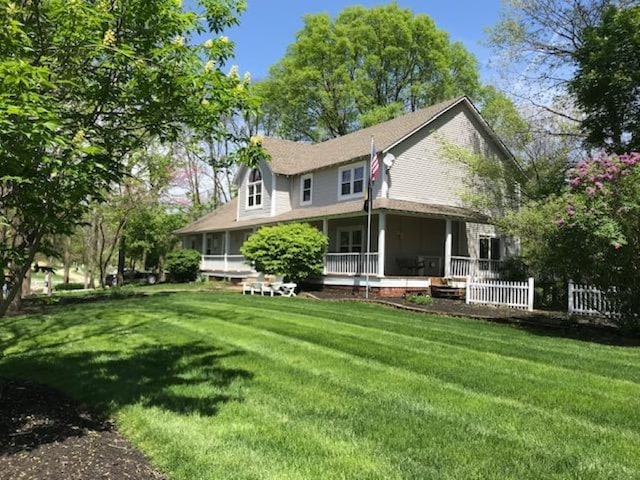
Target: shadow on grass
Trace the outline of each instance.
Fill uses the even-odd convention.
[[[526,322],[518,322],[517,327],[536,336],[547,337],[562,338],[604,345],[626,347],[636,347],[640,346],[640,338],[632,335],[627,335],[616,328],[610,326],[581,324],[566,321],[560,322],[556,325],[537,325],[533,322],[534,318],[528,318]]]
[[[180,345],[145,345],[132,352],[104,351],[86,351],[66,354],[56,350],[39,353],[6,356],[0,364],[0,374],[6,377],[27,378],[59,388],[78,400],[107,415],[131,405],[156,408],[182,415],[195,413],[204,416],[215,416],[224,403],[242,400],[237,388],[231,388],[231,383],[252,379],[250,372],[221,365],[222,359],[243,354],[239,351],[224,352],[211,345],[193,342]],[[84,436],[87,431],[82,415],[69,416],[65,412],[65,401],[51,409],[50,403],[37,401],[45,394],[36,395],[12,416],[0,422],[0,436],[7,438],[23,438],[17,442],[0,442],[0,454],[32,449],[43,443],[59,442],[70,436]],[[7,391],[10,380],[0,393],[0,411],[10,411],[2,403],[11,397]],[[96,425],[104,424],[102,420],[89,415]],[[62,397],[52,394],[54,400]]]

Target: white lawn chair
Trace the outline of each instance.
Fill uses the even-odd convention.
[[[273,281],[268,283],[264,283],[261,288],[261,295],[267,294],[273,296],[276,294],[280,294],[280,288],[283,284],[284,276],[280,275],[279,276],[275,276]]]
[[[255,279],[245,282],[243,282],[242,287],[242,291],[243,295],[248,293],[252,295],[255,293],[262,293],[262,289],[266,282],[264,280],[265,274],[260,272]]]

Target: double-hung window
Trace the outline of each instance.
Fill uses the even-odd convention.
[[[300,186],[301,193],[300,202],[301,205],[310,205],[312,202],[313,174],[308,174],[301,177]]]
[[[247,186],[247,200],[246,204],[248,209],[258,208],[262,206],[262,193],[263,189],[262,176],[260,170],[256,168],[252,170],[249,175]]]
[[[365,169],[363,164],[353,166],[343,167],[339,169],[339,199],[344,199],[362,197],[364,191]]]
[[[338,229],[338,249],[340,253],[361,253],[363,250],[363,228],[358,226],[359,227],[344,227]]]
[[[494,261],[499,261],[501,258],[501,245],[500,238],[485,236],[481,236],[479,240],[479,256],[480,260],[479,262],[480,270],[493,270],[491,263]]]

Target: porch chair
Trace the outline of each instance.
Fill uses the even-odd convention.
[[[255,279],[248,281],[242,283],[242,291],[243,295],[249,293],[252,295],[255,293],[262,293],[263,286],[266,282],[264,281],[265,273],[259,273]]]

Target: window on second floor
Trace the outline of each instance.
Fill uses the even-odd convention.
[[[300,205],[307,205],[312,203],[312,197],[313,177],[312,173],[301,177],[301,190]]]
[[[262,206],[263,185],[262,180],[262,176],[260,170],[256,168],[251,171],[248,178],[247,189],[247,202],[246,204],[248,209],[258,208]]]
[[[365,168],[363,164],[358,164],[360,165],[344,167],[339,169],[339,199],[362,197],[364,190],[364,186]]]

